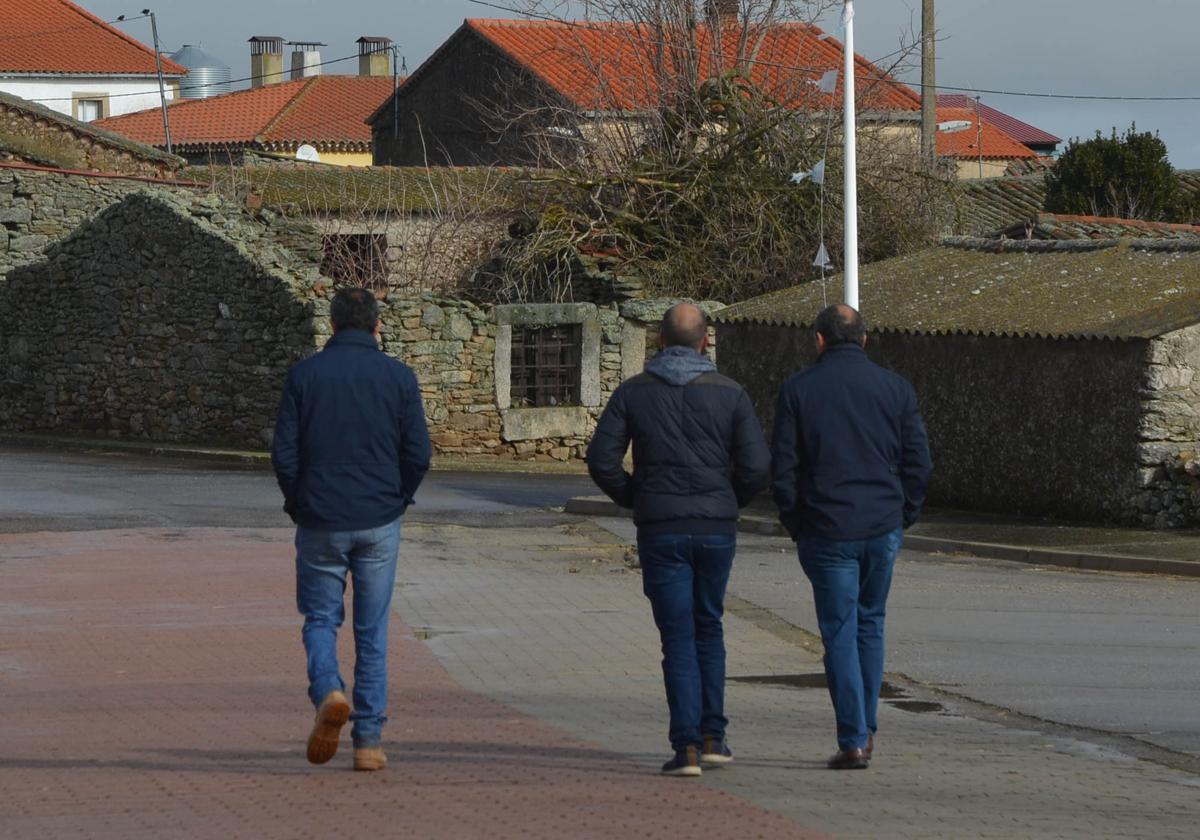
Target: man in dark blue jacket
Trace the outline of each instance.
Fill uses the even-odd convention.
[[[677,304],[664,315],[661,335],[665,349],[646,366],[645,372],[622,383],[613,394],[601,418],[586,456],[593,481],[615,502],[634,511],[643,582],[661,638],[664,678],[670,714],[669,738],[676,755],[661,768],[667,775],[700,776],[702,764],[722,764],[733,760],[725,739],[727,720],[724,713],[725,654],[722,623],[724,595],[735,551],[738,511],[768,485],[770,454],[747,393],[735,382],[717,373],[715,365],[703,353],[708,341],[705,314],[692,304]],[[626,473],[622,461],[632,440],[634,473]]]
[[[409,368],[381,352],[378,345],[379,313],[374,294],[367,289],[340,289],[331,304],[332,336],[322,351],[292,367],[285,382],[274,435],[272,462],[285,500],[284,509],[296,523],[297,606],[305,618],[302,635],[307,657],[309,694],[318,714],[307,742],[308,761],[324,764],[336,753],[342,725],[353,718],[354,769],[379,770],[387,763],[381,744],[387,697],[387,632],[400,536],[399,518],[408,507],[430,464],[430,445],[418,382]],[[353,624],[356,654],[352,714],[336,657],[336,636],[344,617],[343,601],[348,573],[353,579]]]
[[[823,309],[815,322],[818,363],[786,380],[778,398],[772,444],[774,496],[784,524],[797,543],[800,562],[812,585],[820,632],[825,650],[824,667],[837,722],[838,751],[827,763],[833,769],[865,769],[873,753],[877,706],[883,672],[885,604],[904,529],[915,522],[921,510],[932,465],[925,432],[912,386],[903,378],[872,363],[865,354],[866,327],[859,313],[845,304]]]

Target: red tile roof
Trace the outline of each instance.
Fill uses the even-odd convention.
[[[995,125],[1011,137],[1024,145],[1052,145],[1060,143],[1062,139],[987,105],[979,103],[979,112],[982,119]],[[938,107],[976,108],[976,102],[972,97],[960,94],[945,94],[937,96]]]
[[[393,80],[389,77],[341,76],[330,75],[274,84],[205,99],[171,102],[168,109],[173,143],[178,150],[251,146],[271,150],[289,151],[307,142],[322,151],[370,151],[371,130],[364,120],[393,94]],[[160,109],[150,109],[98,121],[94,124],[147,144],[165,146],[165,140]]]
[[[523,20],[468,19],[463,28],[479,35],[542,80],[577,107],[591,110],[634,111],[654,105],[662,94],[653,69],[660,40],[647,25],[615,22],[550,22]],[[832,98],[819,92],[813,83],[826,71],[843,67],[843,45],[808,23],[788,22],[767,28],[756,60],[751,66],[751,79],[773,98],[791,107],[827,108]],[[856,77],[862,105],[864,109],[913,111],[921,108],[919,95],[858,55]],[[702,74],[708,76],[732,66],[742,29],[732,27],[722,33],[721,61],[712,54],[713,35],[707,26],[697,28],[697,43],[704,62]],[[832,104],[841,107],[840,83]]]
[[[154,51],[67,0],[0,0],[0,72],[74,75],[79,74],[156,74]],[[174,76],[184,75],[188,70],[163,57],[163,73]]]
[[[956,132],[938,131],[937,136],[937,152],[940,157],[957,158],[971,160],[981,157],[985,159],[1011,159],[1036,158],[1037,154],[985,119],[976,122],[975,108],[948,108],[938,107],[937,112],[938,122],[963,121],[970,123],[970,127]],[[982,141],[982,156],[975,144],[980,137]],[[978,124],[982,125],[982,133],[979,132]]]

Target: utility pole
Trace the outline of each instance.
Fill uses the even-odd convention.
[[[844,85],[844,129],[845,141],[844,164],[844,302],[855,309],[859,309],[858,278],[858,231],[856,159],[855,68],[854,28],[854,9],[853,0],[845,0],[842,20],[845,28],[844,47],[845,54]]]
[[[149,16],[151,22],[157,74],[160,96],[160,100],[167,153],[173,155],[173,151],[165,92],[165,88],[155,14],[149,9],[143,9],[141,14]]]
[[[932,171],[936,165],[937,153],[936,149],[937,111],[935,20],[935,0],[923,0],[922,15],[922,69],[921,73],[922,95],[922,122],[921,145],[922,157],[927,168]]]

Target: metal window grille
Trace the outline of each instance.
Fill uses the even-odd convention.
[[[388,275],[387,238],[385,234],[343,234],[324,236],[321,273],[339,284],[378,289],[386,288]]]
[[[510,392],[513,406],[539,406],[580,405],[580,395],[582,328],[578,323],[538,328],[513,328],[512,337]]]

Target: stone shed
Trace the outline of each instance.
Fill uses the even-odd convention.
[[[0,172],[0,429],[264,447],[270,440],[279,391],[290,364],[322,348],[330,333],[329,306],[335,283],[321,273],[323,234],[308,218],[246,207],[211,194],[59,173]],[[623,300],[603,296],[579,302],[487,305],[427,294],[382,293],[382,349],[411,366],[419,377],[434,444],[440,454],[547,460],[580,458],[608,397],[623,378],[638,372],[655,347],[657,321],[671,301]]]
[[[1167,240],[1013,241],[954,239],[920,253],[864,266],[859,279],[863,311],[870,327],[869,350],[874,360],[906,376],[917,390],[928,427],[935,465],[930,500],[935,505],[1167,528],[1200,525],[1200,240],[1185,237]],[[769,431],[778,387],[787,376],[815,361],[811,325],[824,300],[820,284],[806,284],[731,306],[717,316],[723,371],[746,384]],[[843,298],[839,277],[823,291],[831,302]]]

